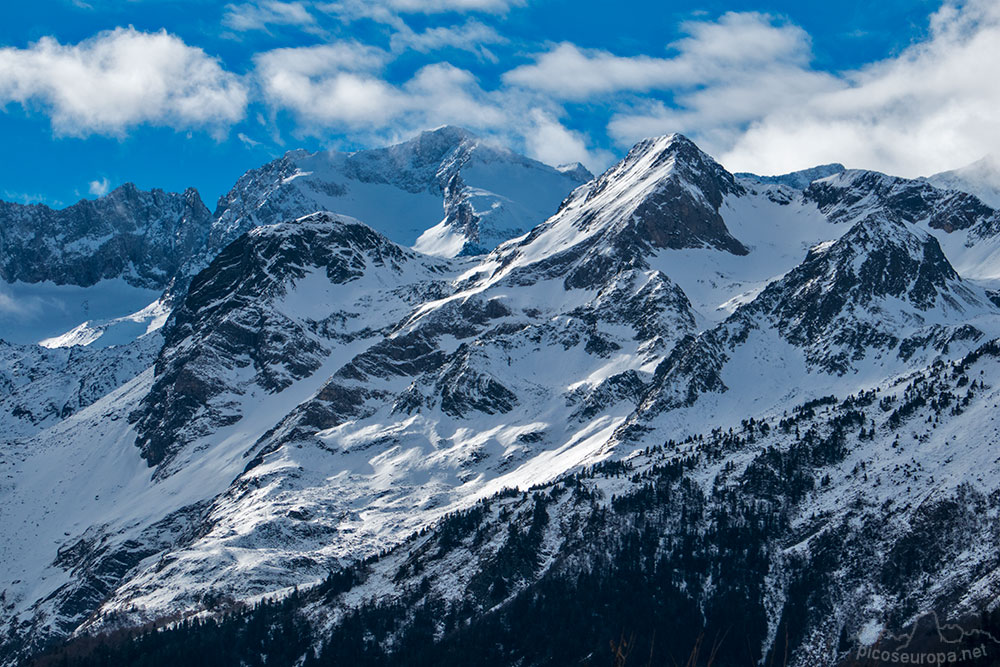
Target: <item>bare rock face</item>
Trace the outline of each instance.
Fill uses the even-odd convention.
[[[156,375],[152,389],[133,416],[139,434],[138,443],[150,466],[159,464],[190,440],[242,418],[237,397],[254,388],[274,394],[318,370],[334,345],[351,337],[349,322],[358,315],[333,309],[321,313],[329,318],[303,316],[298,308],[282,303],[282,299],[297,282],[315,276],[326,285],[344,285],[379,272],[399,276],[408,263],[434,262],[396,245],[362,223],[346,217],[320,213],[296,221],[254,229],[226,247],[192,282],[185,298],[174,313],[167,328],[164,345],[155,363]],[[362,330],[355,335],[371,335]]]
[[[639,226],[639,235],[648,238],[654,247],[675,249],[706,246],[713,247],[738,255],[745,255],[748,251],[740,242],[731,236],[719,212],[724,196],[728,194],[740,194],[742,189],[730,174],[683,136],[675,136],[666,148],[660,150],[651,167],[656,169],[668,164],[673,164],[673,173],[636,208],[634,215]],[[660,147],[654,142],[648,147],[655,151]],[[640,150],[644,148],[641,143],[636,149]]]
[[[904,179],[870,171],[849,170],[832,177],[814,182],[805,191],[805,197],[814,202],[833,221],[857,217],[859,212],[869,209],[897,222],[913,223],[926,220],[930,227],[948,232],[976,229],[980,236],[995,233],[998,227],[996,211],[971,194],[959,191],[939,189],[924,181]]]
[[[623,160],[596,180],[584,193],[586,203],[579,216],[581,228],[586,229],[616,220],[618,226],[624,226],[639,239],[657,248],[675,249],[709,247],[744,256],[748,250],[730,234],[719,212],[725,196],[730,194],[739,195],[745,191],[734,177],[683,135],[670,135],[639,142]],[[627,190],[630,194],[626,197],[615,196]]]
[[[211,213],[203,204],[196,190],[190,189],[180,194],[160,190],[142,191],[132,184],[126,184],[97,200],[84,200],[63,210],[55,210],[43,205],[24,205],[0,202],[0,278],[8,282],[21,281],[30,283],[48,281],[63,285],[90,286],[103,279],[121,278],[133,286],[159,290],[167,286],[188,259],[204,247],[212,220]]]

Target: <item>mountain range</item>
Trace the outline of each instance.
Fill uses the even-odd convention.
[[[846,665],[852,651],[925,615],[989,614],[997,597],[1000,497],[993,379],[1000,369],[1000,212],[957,176],[914,180],[834,165],[773,177],[731,173],[681,134],[646,139],[596,179],[580,166],[551,168],[450,126],[389,148],[351,153],[295,151],[243,176],[211,214],[193,190],[177,195],[126,187],[61,211],[5,204],[0,210],[0,339],[0,603],[2,664],[360,664],[601,665],[635,649],[652,663]]]

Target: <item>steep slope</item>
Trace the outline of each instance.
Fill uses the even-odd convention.
[[[255,228],[227,247],[191,283],[186,296],[169,321],[164,346],[156,362],[156,380],[140,411],[134,415],[144,458],[156,466],[194,440],[243,417],[242,397],[259,393],[276,394],[319,370],[334,351],[374,338],[406,308],[436,293],[435,281],[445,278],[449,265],[400,248],[370,228],[348,217],[314,214],[292,222]]]
[[[681,440],[669,439],[531,489],[502,491],[410,538],[394,550],[336,570],[311,590],[291,592],[283,602],[240,611],[214,622],[188,624],[103,650],[83,641],[65,651],[70,665],[163,664],[208,652],[248,661],[267,654],[269,665],[431,665],[473,660],[480,665],[610,664],[616,655],[636,654],[656,664],[683,664],[702,646],[695,663],[726,667],[770,663],[802,667],[847,665],[856,651],[914,626],[928,611],[963,624],[947,627],[949,647],[995,649],[996,620],[990,613],[998,571],[996,524],[1000,478],[994,472],[995,442],[1000,432],[993,410],[1000,393],[984,381],[1000,372],[1000,348],[994,340],[953,363],[943,363],[865,392],[802,403],[784,413],[756,415],[732,429],[715,429]],[[952,636],[960,627],[969,638]]]
[[[204,246],[211,222],[211,215],[194,189],[189,189],[182,194],[166,193],[160,190],[141,191],[131,184],[127,184],[96,200],[84,200],[63,210],[55,210],[43,205],[22,205],[0,201],[0,279],[8,283],[20,282],[35,283],[47,281],[60,285],[92,286],[100,281],[118,278],[135,287],[158,290],[165,288],[184,262]]]
[[[330,571],[397,545],[457,509],[476,527],[471,539],[453,522],[404,544],[386,568],[331,576],[305,617],[319,637],[356,612],[380,636],[357,650],[393,650],[413,621],[433,664],[517,621],[553,617],[555,606],[531,607],[555,589],[590,600],[584,580],[606,593],[620,577],[658,592],[646,617],[681,617],[694,636],[720,628],[733,608],[747,610],[740,629],[758,657],[772,649],[783,617],[804,619],[794,646],[818,648],[836,629],[788,604],[810,570],[832,577],[823,543],[796,562],[811,528],[810,513],[847,508],[823,480],[854,499],[855,478],[838,467],[856,452],[858,461],[902,461],[893,440],[926,405],[960,412],[982,394],[981,419],[992,394],[951,362],[1000,333],[1000,313],[981,283],[967,280],[957,265],[993,244],[996,213],[974,197],[872,172],[847,171],[803,184],[735,177],[679,134],[643,141],[603,176],[573,191],[549,220],[481,257],[435,258],[402,247],[355,219],[324,213],[253,228],[234,239],[194,279],[163,330],[164,342],[154,367],[67,419],[10,445],[0,524],[21,537],[3,545],[11,574],[3,584],[4,618],[14,636],[97,632],[189,613],[204,613],[321,582]],[[478,224],[467,181],[483,146],[454,131],[437,131],[395,148],[338,157],[352,174],[349,191],[416,192],[460,228]],[[295,202],[315,205],[302,164],[292,159],[273,197],[239,199],[252,214],[226,217],[215,244]],[[472,156],[430,195],[423,180],[468,148]],[[429,624],[424,609],[472,621],[472,636]],[[508,640],[493,662],[546,663]],[[891,576],[882,583],[902,610],[931,600],[901,593]],[[812,588],[833,596],[837,622],[856,614],[823,582]],[[864,588],[873,581],[858,563],[845,563],[848,580]],[[45,470],[58,470],[66,489],[49,493]],[[608,645],[598,627],[584,623],[576,633]],[[970,569],[948,579],[955,592],[968,585]],[[454,653],[433,654],[444,635],[454,638]],[[477,502],[514,487],[487,512]],[[986,446],[979,440],[968,455],[984,466]],[[855,530],[837,513],[834,533]],[[650,575],[678,572],[665,588]],[[633,564],[639,543],[650,557]],[[597,474],[574,476],[603,460]],[[920,501],[907,490],[899,506]],[[880,403],[873,390],[896,397]]]
[[[425,253],[446,256],[487,250],[504,240],[523,234],[553,213],[568,192],[591,177],[585,170],[573,169],[561,171],[488,143],[461,128],[441,127],[398,145],[353,153],[292,151],[280,159],[244,175],[218,204],[209,249],[220,249],[253,226],[277,223],[323,209],[359,218],[401,245],[414,246]]]
[[[965,167],[936,174],[924,179],[936,187],[949,190],[956,190],[972,194],[987,204],[995,208],[1000,208],[1000,165],[994,156],[990,155]]]
[[[964,354],[977,341],[1000,334],[997,308],[982,289],[962,281],[946,259],[934,237],[918,228],[872,215],[856,223],[840,239],[815,246],[800,265],[765,288],[756,298],[738,308],[726,321],[678,346],[656,370],[656,379],[629,426],[633,429],[665,415],[672,425],[709,425],[705,413],[717,424],[739,420],[738,415],[776,408],[793,396],[800,400],[855,388],[867,388],[914,367],[923,367],[939,359]],[[712,396],[709,401],[698,401],[704,395]]]

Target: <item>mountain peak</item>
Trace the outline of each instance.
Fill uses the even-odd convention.
[[[169,193],[159,189],[143,190],[129,181],[97,199],[84,199],[63,209],[0,203],[0,224],[6,235],[0,253],[0,278],[9,282],[18,281],[33,283],[49,281],[59,285],[91,286],[105,279],[121,279],[135,287],[162,289],[176,276],[186,258],[203,247],[211,222],[211,214],[194,188],[181,193]],[[36,239],[47,239],[39,244]]]
[[[395,156],[412,155],[412,159],[417,163],[439,163],[446,158],[449,154],[463,146],[473,147],[480,143],[480,138],[464,128],[449,125],[445,125],[435,129],[422,132],[414,138],[383,149],[375,149],[374,153],[383,150],[388,154]],[[370,155],[373,151],[366,151]]]
[[[626,162],[639,160],[644,156],[653,155],[660,156],[664,159],[672,157],[682,163],[692,163],[715,162],[710,156],[705,153],[691,140],[682,134],[674,133],[644,139],[636,143],[630,150],[625,158]]]
[[[726,195],[740,195],[746,192],[730,173],[683,135],[673,134],[641,141],[634,146],[623,160],[599,177],[585,195],[593,210],[581,216],[581,223],[586,226],[599,222],[631,222],[642,237],[656,247],[678,249],[683,248],[714,247],[739,255],[747,254],[746,248],[730,234],[719,212]]]
[[[476,140],[480,138],[468,129],[458,126],[446,124],[438,127],[423,131],[415,138],[434,137],[444,141],[454,142],[457,143],[466,140]]]
[[[123,183],[106,194],[97,198],[102,199],[106,198],[113,199],[134,196],[141,191],[136,184],[130,181]]]
[[[700,150],[696,144],[686,136],[680,133],[670,133],[668,134],[645,138],[641,140],[634,145],[632,150],[638,150],[643,151],[651,147],[656,147],[663,148],[676,146],[677,147],[685,147]]]
[[[747,192],[732,175],[683,135],[675,134],[641,141],[618,163],[589,183],[575,190],[555,215],[515,244],[499,249],[503,271],[534,271],[537,266],[548,276],[563,276],[567,288],[591,287],[605,283],[620,271],[648,266],[648,259],[660,249],[713,249],[740,256],[749,254],[749,250],[730,233],[720,212],[726,195],[741,196]]]
[[[590,182],[595,176],[580,162],[561,164],[556,167],[557,171],[573,178],[582,183]]]

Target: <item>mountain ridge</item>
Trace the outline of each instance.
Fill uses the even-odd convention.
[[[681,134],[643,140],[607,172],[572,191],[543,223],[480,254],[433,258],[343,213],[317,212],[243,230],[192,276],[162,328],[140,337],[143,356],[61,414],[3,445],[0,525],[13,537],[0,545],[11,572],[0,582],[8,664],[53,638],[131,628],[193,613],[241,624],[243,606],[269,596],[286,597],[311,652],[329,656],[357,641],[359,664],[382,664],[412,644],[430,661],[471,646],[466,637],[489,637],[489,664],[545,664],[528,643],[517,643],[519,614],[544,629],[566,596],[620,605],[611,582],[624,581],[650,612],[627,618],[644,634],[672,609],[693,638],[735,621],[759,660],[791,647],[794,666],[814,666],[823,647],[872,624],[976,597],[973,585],[998,567],[986,549],[962,551],[993,539],[986,528],[1000,484],[989,471],[992,417],[1000,310],[990,298],[991,278],[964,268],[986,266],[995,249],[997,212],[973,196],[872,172],[845,170],[795,185],[734,176]],[[365,154],[352,171],[358,184],[402,178],[436,205],[447,228],[482,229],[461,148],[470,136],[450,130],[422,135],[423,150],[397,147]],[[47,382],[92,373],[89,361],[71,369],[0,346],[0,390],[17,396],[2,360],[31,364]],[[264,202],[276,182],[300,183],[306,154],[294,153],[280,179],[248,179],[244,195]],[[575,617],[569,626],[595,641],[577,659],[618,638]],[[373,641],[351,635],[354,619],[376,623],[390,619]],[[745,664],[742,644],[720,664]],[[75,354],[58,348],[37,354],[54,361]],[[102,348],[112,361],[133,347]],[[918,583],[939,576],[939,595]],[[889,529],[870,539],[889,513]],[[445,626],[426,629],[435,613]]]

